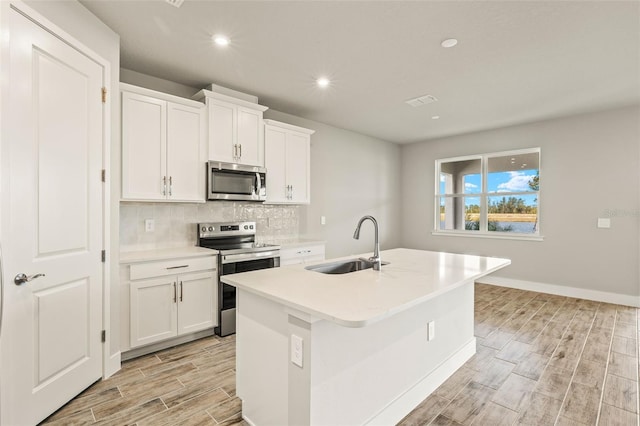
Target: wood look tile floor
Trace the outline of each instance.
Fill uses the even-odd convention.
[[[570,425],[635,426],[639,424],[638,351],[640,317],[638,309],[622,306],[481,284],[475,284],[475,333],[477,340],[477,353],[401,422],[401,426],[416,425]]]
[[[476,284],[475,305],[475,333],[477,340],[477,353],[402,421],[400,425],[570,425],[639,425],[639,309],[481,284]],[[109,379],[96,383],[43,422],[48,425],[74,425],[97,424],[120,425],[223,425],[246,424],[241,417],[241,402],[235,395],[235,337],[210,337],[123,363],[123,369]]]

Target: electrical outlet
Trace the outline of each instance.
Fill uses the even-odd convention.
[[[610,218],[598,218],[597,223],[597,227],[600,228],[610,228],[611,224],[610,223]]]
[[[154,232],[155,228],[155,223],[154,219],[146,219],[145,222],[145,231],[148,232]]]
[[[303,339],[296,335],[291,335],[291,362],[299,367],[303,367]]]
[[[326,218],[325,216],[321,216],[321,225],[326,225]]]
[[[435,337],[435,321],[430,321],[428,324],[427,336],[427,340],[430,341],[434,339]]]

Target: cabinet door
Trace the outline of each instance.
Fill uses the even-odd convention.
[[[296,133],[288,133],[286,149],[286,174],[287,184],[291,186],[290,198],[290,202],[298,204],[308,204],[310,200],[310,136]]]
[[[205,162],[203,154],[203,142],[205,121],[204,108],[200,108],[172,103],[169,103],[167,121],[168,136],[167,153],[168,158],[167,165],[167,173],[169,181],[168,194],[169,199],[179,201],[204,201],[205,192],[204,188]]]
[[[166,141],[167,137],[166,128],[166,101],[134,93],[122,92],[122,199],[151,200],[161,200],[166,198],[163,179],[166,175]]]
[[[141,346],[176,336],[177,332],[177,278],[173,276],[161,278],[131,282],[130,291],[130,312],[131,348]]]
[[[235,133],[237,107],[232,104],[212,99],[207,99],[207,103],[209,118],[209,159],[222,162],[235,162],[235,149],[236,131]]]
[[[237,106],[237,143],[239,146],[239,156],[238,163],[257,166],[264,167],[264,136],[262,128],[263,126],[262,118],[263,112]]]
[[[211,272],[184,274],[178,276],[178,335],[194,332],[214,327],[215,323],[217,302],[217,275],[215,271]]]
[[[267,169],[267,202],[281,203],[288,201],[287,196],[287,186],[285,170],[286,131],[269,126],[265,126],[265,165]]]

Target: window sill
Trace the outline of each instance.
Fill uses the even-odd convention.
[[[509,240],[532,241],[543,241],[543,236],[539,235],[515,234],[505,234],[494,232],[486,233],[488,232],[470,231],[432,231],[431,234],[435,236],[469,237],[474,238],[481,238],[498,239]]]

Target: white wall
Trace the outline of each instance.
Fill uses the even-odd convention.
[[[640,108],[630,107],[439,139],[405,146],[402,150],[402,245],[406,247],[511,258],[513,264],[494,275],[500,277],[626,295],[640,296],[639,268],[640,198]],[[440,158],[524,148],[541,146],[540,209],[542,242],[437,236],[431,234],[434,221],[434,161]],[[597,217],[607,217],[608,212],[614,212],[610,229],[596,229]]]
[[[273,110],[267,110],[264,117],[315,130],[311,138],[311,205],[301,207],[300,220],[300,231],[305,237],[326,240],[326,257],[330,258],[373,251],[374,231],[370,222],[365,222],[358,241],[352,238],[358,220],[364,215],[373,215],[379,223],[381,249],[397,248],[400,241],[400,182],[401,158],[399,145]],[[326,216],[326,225],[321,225],[321,216]]]
[[[111,136],[110,147],[111,167],[107,174],[110,184],[110,196],[113,201],[110,206],[110,223],[106,225],[110,242],[106,248],[109,256],[110,283],[110,344],[111,354],[115,355],[119,350],[119,338],[118,334],[119,326],[119,299],[117,282],[119,274],[119,257],[118,253],[119,241],[119,219],[118,202],[120,195],[120,104],[117,94],[120,77],[120,47],[119,36],[79,3],[75,1],[38,1],[28,0],[24,2],[92,50],[111,63],[108,96],[111,96]]]
[[[158,91],[165,93],[190,99],[199,89],[188,86],[178,83],[140,73],[132,70],[121,68],[120,73],[120,78],[122,82]]]

